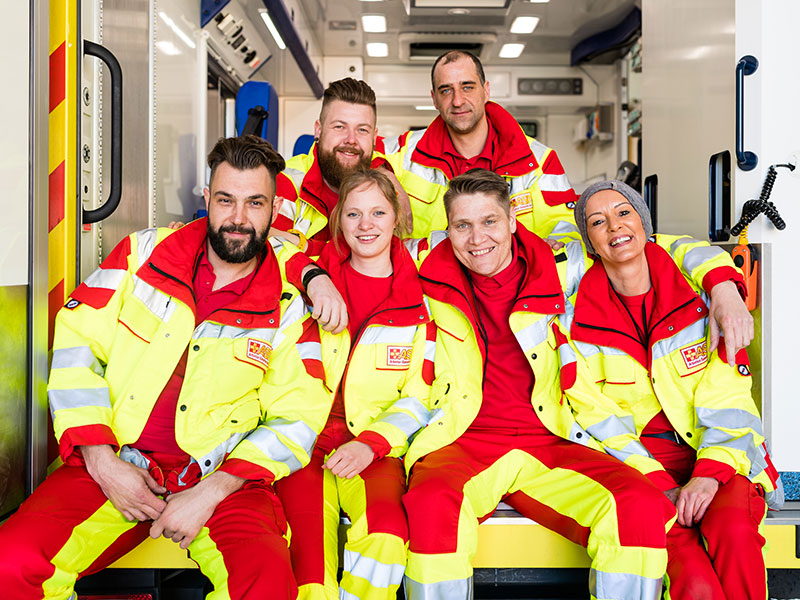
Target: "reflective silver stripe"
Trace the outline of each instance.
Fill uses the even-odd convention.
[[[290,440],[305,450],[307,454],[311,454],[317,435],[307,424],[299,420],[291,421],[281,418],[276,418],[262,424],[267,427]]]
[[[562,367],[572,363],[575,363],[577,359],[575,352],[568,344],[564,343],[558,347],[559,356]]]
[[[511,177],[508,181],[509,185],[509,195],[513,197],[518,194],[527,192],[537,180],[536,172],[535,170],[520,176]]]
[[[544,163],[546,157],[551,151],[551,149],[535,139],[531,139],[530,144],[530,148],[540,166]]]
[[[394,154],[400,150],[399,140],[399,136],[391,136],[393,137],[384,138],[383,142],[384,144],[384,154],[387,155]]]
[[[410,238],[402,241],[411,256],[413,260],[417,260],[419,257],[419,245],[423,238]]]
[[[371,325],[366,328],[359,341],[359,345],[384,344],[388,344],[411,345],[416,332],[417,326],[398,327],[375,325]]]
[[[690,274],[698,267],[704,263],[721,255],[724,251],[718,247],[712,246],[702,246],[689,250],[686,254],[682,262],[683,271]]]
[[[297,321],[301,319],[307,314],[308,310],[301,296],[297,295],[283,312],[280,317],[280,324],[278,331],[282,332],[284,331]]]
[[[430,417],[429,422],[433,422],[434,421],[439,420],[445,417],[445,412],[441,407],[439,408],[438,408],[432,413]]]
[[[219,324],[209,321],[203,321],[195,330],[192,336],[193,341],[205,338],[210,338],[217,339],[221,338],[230,339],[255,338],[266,343],[270,343],[276,335],[276,329],[272,328],[261,328],[253,329],[241,328]]]
[[[128,271],[124,269],[110,269],[98,268],[83,281],[85,285],[92,288],[101,288],[113,290],[117,289],[127,275]]]
[[[358,553],[351,550],[345,549],[343,559],[343,570],[355,576],[363,579],[369,582],[372,587],[381,588],[387,588],[393,585],[399,585],[402,581],[403,576],[405,569],[405,565],[401,564],[388,564],[382,563],[370,557],[366,557]]]
[[[546,341],[548,331],[547,318],[540,318],[518,332],[515,332],[515,336],[524,352],[528,352]]]
[[[288,166],[281,172],[284,174],[290,179],[297,190],[299,190],[301,186],[306,173],[305,171],[293,168]]]
[[[613,347],[601,346],[596,346],[604,356],[627,356],[626,352],[622,350]]]
[[[660,597],[663,580],[644,577],[629,573],[607,573],[591,568],[589,576],[589,587],[592,597],[598,600],[652,600]]]
[[[410,438],[415,433],[423,426],[412,417],[403,413],[392,413],[376,420],[375,423],[384,423],[393,426],[402,431],[406,438]]]
[[[575,346],[582,357],[587,358],[596,354],[601,353],[601,349],[597,346],[583,342],[572,340]],[[565,315],[560,315],[560,318],[564,316]],[[564,321],[562,319],[562,324]]]
[[[425,354],[424,358],[432,362],[435,360],[436,348],[436,341],[426,340],[425,345]]]
[[[430,240],[430,248],[431,250],[439,244],[449,237],[447,230],[437,230],[432,232],[431,233],[429,238]]]
[[[282,202],[279,214],[286,217],[293,222],[295,218],[297,212],[296,199],[286,199]]]
[[[120,450],[119,457],[123,461],[146,470],[148,470],[150,466],[150,462],[138,449],[132,448],[125,444]]]
[[[407,600],[473,600],[473,578],[471,577],[465,579],[445,581],[435,583],[423,584],[415,581],[406,575],[403,580]]]
[[[296,347],[300,355],[301,359],[312,359],[322,361],[321,346],[320,342],[304,342],[296,344]]]
[[[555,175],[553,174],[542,174],[537,181],[540,190],[545,191],[563,192],[572,189],[572,187],[566,175],[566,174]]]
[[[635,434],[636,432],[634,420],[632,416],[628,415],[623,416],[611,415],[602,421],[588,427],[587,430],[592,436],[601,441],[621,435]]]
[[[677,239],[671,243],[669,249],[669,253],[674,256],[674,255],[681,246],[687,244],[697,243],[700,240],[697,240],[688,236],[684,236]]]
[[[265,455],[271,460],[284,464],[289,468],[290,472],[294,472],[302,468],[302,464],[296,457],[292,451],[280,440],[276,432],[264,426],[259,426],[255,431],[248,435],[246,439],[253,444]]]
[[[581,242],[573,241],[566,244],[565,251],[568,257],[566,274],[565,297],[568,298],[578,291],[579,284],[585,272],[584,254]]]
[[[745,453],[752,466],[760,463],[765,467],[766,463],[757,451],[752,432],[741,436],[735,436],[728,432],[714,428],[705,430],[702,435],[702,440],[699,449],[705,448],[718,447],[735,449]]]
[[[94,406],[111,409],[110,397],[108,388],[103,387],[101,388],[61,389],[48,391],[48,397],[51,409],[54,412],[63,409],[70,409]]]
[[[552,229],[551,234],[577,233],[578,231],[577,227],[573,223],[566,221],[558,221],[555,227]],[[578,242],[579,244],[582,242]]]
[[[167,323],[176,309],[176,303],[171,300],[170,296],[161,291],[134,275],[134,285],[133,296],[140,300],[156,317]]]
[[[198,462],[203,476],[213,472],[222,462],[227,454],[231,452],[249,432],[236,432],[223,442],[207,454],[199,458]]]
[[[137,255],[138,265],[141,266],[146,263],[156,245],[158,237],[157,229],[153,228],[137,231],[135,234],[137,245]]]
[[[745,410],[732,408],[720,409],[716,409],[696,406],[695,410],[698,426],[710,428],[744,429],[747,428],[762,436],[762,426],[760,418]]]
[[[779,509],[784,505],[785,499],[784,489],[783,487],[782,480],[779,478],[776,483],[776,489],[765,494],[765,499],[769,507],[775,510]]]
[[[701,318],[670,337],[662,340],[653,345],[652,353],[653,357],[653,361],[666,357],[673,352],[694,343],[705,342],[707,319]]]
[[[571,425],[569,436],[569,440],[574,442],[585,446],[589,444],[591,437],[577,422],[573,422],[572,427]]]
[[[393,405],[393,407],[399,409],[404,410],[410,413],[423,425],[427,424],[430,418],[430,413],[424,405],[416,397],[410,396],[409,396],[398,399]]]
[[[296,215],[294,221],[294,228],[300,231],[305,235],[307,235],[310,229],[312,222],[306,215],[306,211],[313,210],[307,202],[298,199],[296,203]]]
[[[615,449],[604,445],[604,447],[607,453],[612,456],[623,462],[625,462],[630,456],[635,455],[651,458],[651,455],[641,443],[632,441],[621,449]]]
[[[96,375],[104,376],[104,370],[97,359],[92,352],[90,346],[78,346],[80,347],[62,348],[54,350],[52,362],[51,366],[51,370],[67,368],[90,368]]]

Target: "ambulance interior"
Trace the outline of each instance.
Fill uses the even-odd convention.
[[[48,322],[52,320],[55,270],[64,270],[61,294],[69,294],[129,232],[203,215],[202,189],[207,179],[205,156],[219,137],[240,134],[245,126],[269,139],[286,158],[309,149],[324,87],[345,76],[365,80],[376,91],[378,134],[387,137],[426,127],[437,114],[431,100],[430,68],[436,56],[452,48],[468,50],[482,59],[492,99],[512,113],[528,134],[555,149],[576,192],[593,182],[618,177],[643,191],[657,231],[688,234],[738,253],[751,278],[756,337],[750,349],[756,397],[775,464],[784,474],[787,508],[768,517],[771,551],[767,558],[775,598],[799,597],[800,583],[793,575],[800,566],[800,452],[796,431],[800,410],[792,380],[797,282],[790,239],[800,225],[800,169],[779,168],[767,191],[785,226],[755,213],[743,239],[731,233],[747,201],[764,196],[769,165],[800,163],[800,130],[795,121],[800,101],[800,72],[792,23],[800,23],[800,3],[789,0],[344,0],[50,0],[49,8],[13,2],[12,17],[31,25],[11,33],[1,47],[18,75],[31,83],[27,96],[2,100],[6,114],[29,115],[0,132],[9,160],[2,173],[28,200],[10,212],[4,231],[17,233],[0,243],[0,304],[7,308],[0,320],[0,350],[9,374],[0,387],[0,519],[9,514],[45,475],[54,455],[47,427],[46,395]],[[530,597],[536,583],[553,595],[564,581],[576,598],[585,588],[585,558],[566,541],[541,538],[549,557],[518,556],[536,549],[535,542],[519,542],[499,513],[485,529],[476,563],[484,582],[505,591],[505,597]],[[47,67],[55,68],[51,51],[59,34],[67,36],[67,79],[66,118],[73,128],[51,120],[48,139]],[[68,177],[64,232],[55,249],[47,183],[58,146],[53,139],[69,130],[64,148]],[[131,590],[158,568],[191,569],[194,563],[158,550],[158,560],[143,554],[96,581],[132,577]],[[28,45],[32,62],[10,59]]]

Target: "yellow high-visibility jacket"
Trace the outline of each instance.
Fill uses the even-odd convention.
[[[707,297],[700,286],[684,277],[663,247],[669,247],[670,240],[657,235],[657,243],[647,243],[645,250],[656,300],[654,312],[649,318],[649,335],[642,339],[609,281],[599,260],[586,274],[580,285],[573,316],[566,318],[563,324],[570,333],[573,346],[563,346],[564,368],[568,372],[564,391],[578,423],[600,442],[608,453],[639,470],[665,490],[676,485],[640,441],[642,430],[662,409],[679,436],[698,452],[696,469],[714,470],[712,461],[725,464],[763,487],[768,503],[773,509],[783,503],[782,488],[766,452],[760,416],[751,395],[751,376],[746,351],[741,351],[733,368],[726,363],[724,341],[716,351],[708,353],[708,318]]]
[[[430,407],[432,414],[428,426],[417,435],[410,447],[405,462],[408,471],[420,458],[453,442],[463,434],[478,414],[482,401],[485,345],[479,334],[470,285],[453,251],[449,240],[444,240],[433,249],[420,268],[420,277],[437,327],[435,365],[435,378],[432,389]],[[561,437],[599,449],[599,445],[577,424],[568,406],[561,402],[560,364],[557,352],[556,316],[566,310],[565,289],[584,272],[586,259],[580,243],[573,242],[554,254],[547,244],[518,224],[516,236],[519,253],[527,259],[528,268],[519,295],[512,308],[509,324],[527,358],[535,377],[531,398],[532,408],[548,430]]]
[[[497,147],[493,149],[492,170],[509,181],[511,202],[516,211],[517,219],[529,230],[542,237],[561,237],[565,235],[574,239],[580,238],[575,226],[573,210],[577,199],[555,151],[526,135],[513,117],[498,104],[490,102],[486,104],[486,113],[490,123],[497,133]],[[449,180],[460,174],[444,151],[447,129],[441,117],[437,117],[426,130],[405,132],[402,136],[383,139],[386,158],[409,197],[413,216],[413,230],[409,238],[425,238],[434,231],[447,229],[447,222],[443,199]]]
[[[175,416],[176,443],[197,462],[204,476],[219,468],[243,477],[273,481],[307,465],[316,436],[324,424],[333,397],[324,385],[318,332],[297,289],[283,281],[279,259],[269,247],[246,292],[195,327],[195,304],[192,281],[199,249],[206,243],[206,219],[200,219],[174,232],[167,229],[147,229],[128,236],[76,290],[57,316],[48,394],[61,456],[68,464],[76,462],[75,447],[84,444],[110,444],[118,449],[137,441],[160,394],[188,346],[186,370]]]
[[[599,445],[574,418],[569,405],[563,400],[561,379],[569,376],[569,369],[561,369],[561,364],[574,361],[574,353],[566,341],[578,287],[590,261],[585,255],[581,242],[573,241],[554,253],[548,245],[518,223],[516,235],[519,251],[528,258],[529,270],[509,318],[510,326],[527,357],[535,378],[531,404],[540,420],[552,433],[575,442],[599,449]],[[438,235],[419,244],[413,244],[412,257],[418,260],[421,254],[426,256],[419,271],[437,329],[436,340],[435,375],[429,408],[433,411],[428,427],[417,435],[407,453],[406,468],[410,470],[416,460],[458,439],[478,414],[482,400],[483,370],[483,342],[477,334],[476,319],[467,280],[453,252],[449,241]],[[660,236],[669,249],[670,256],[697,282],[709,287],[735,276],[736,270],[729,255],[720,249],[688,237]],[[432,249],[430,242],[434,239],[439,242]]]
[[[391,254],[394,273],[390,295],[367,319],[352,337],[347,331],[337,335],[322,331],[323,362],[329,387],[334,390],[341,385],[348,428],[356,437],[366,432],[381,436],[391,448],[389,456],[398,457],[405,454],[410,439],[427,424],[430,417],[428,408],[435,350],[435,327],[430,318],[414,263],[400,240],[395,237],[392,241]],[[344,278],[342,271],[351,254],[345,242],[340,242],[340,251],[330,242],[317,263],[328,271],[332,280],[340,289]]]

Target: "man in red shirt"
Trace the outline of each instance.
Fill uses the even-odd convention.
[[[71,297],[57,317],[48,395],[63,465],[55,470],[0,529],[0,573],[4,599],[19,600],[69,597],[77,577],[103,569],[148,537],[166,536],[188,551],[221,597],[252,600],[296,597],[297,589],[288,552],[286,519],[271,484],[308,463],[317,433],[323,428],[332,398],[323,383],[318,327],[308,314],[302,296],[282,277],[287,256],[266,243],[268,230],[281,200],[275,199],[275,178],[285,162],[262,138],[247,136],[220,140],[210,154],[211,181],[205,195],[209,215],[175,231],[164,228],[139,231],[125,238]]]
[[[478,521],[491,515],[501,498],[538,523],[587,548],[592,564],[589,589],[594,599],[656,600],[667,564],[666,532],[676,516],[673,505],[645,476],[603,452],[575,420],[560,391],[575,375],[566,336],[555,316],[572,314],[572,297],[586,265],[581,243],[574,240],[556,253],[514,217],[505,180],[494,172],[476,169],[451,180],[443,201],[449,222],[449,237],[432,248],[419,271],[437,329],[435,372],[428,424],[414,439],[404,460],[411,476],[404,504],[409,520],[410,543],[405,585],[409,599],[446,600],[471,597],[471,559],[476,550]]]
[[[449,51],[435,61],[431,72],[432,100],[440,115],[424,130],[407,132],[398,137],[384,139],[385,152],[395,174],[409,196],[413,218],[412,238],[422,238],[437,230],[446,229],[447,222],[442,200],[448,181],[472,168],[482,168],[493,171],[504,177],[509,182],[511,202],[520,221],[531,231],[542,237],[573,233],[578,240],[572,209],[577,198],[554,151],[525,134],[512,115],[499,105],[490,101],[490,87],[479,59],[467,51]]]

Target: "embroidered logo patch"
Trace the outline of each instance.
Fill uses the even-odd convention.
[[[65,304],[65,308],[72,310],[74,309],[82,303],[79,300],[71,299]]]
[[[515,196],[511,198],[511,206],[517,214],[530,210],[532,207],[532,199],[531,194],[526,192]]]
[[[705,340],[688,347],[680,349],[680,352],[687,368],[690,369],[697,367],[707,362],[708,358],[707,346]]]
[[[743,376],[748,376],[752,375],[747,365],[741,364],[736,366],[739,373]]]
[[[268,368],[271,356],[272,348],[268,343],[252,338],[248,338],[248,342],[247,357],[252,359],[262,364]]]
[[[406,367],[410,366],[412,351],[412,346],[387,346],[387,366],[392,367]]]

